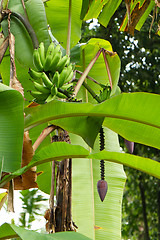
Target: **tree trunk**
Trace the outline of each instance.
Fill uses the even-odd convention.
[[[56,162],[57,169],[56,180],[56,206],[54,206],[54,185],[55,173],[55,169],[52,165],[52,186],[50,198],[50,203],[49,216],[50,216],[48,220],[49,224],[49,230],[48,228],[49,233],[68,231],[74,231],[75,229],[74,222],[73,224],[71,213],[71,205],[72,183],[72,160],[70,159],[65,159],[62,161]],[[58,130],[58,136],[54,136],[52,140],[53,142],[58,141],[64,141],[70,144],[70,139],[67,131],[64,130],[60,128]]]

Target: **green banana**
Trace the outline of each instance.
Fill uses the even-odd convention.
[[[38,71],[42,71],[43,70],[43,66],[41,61],[38,49],[34,49],[33,54],[33,60],[34,64]]]
[[[29,72],[28,72],[31,77],[36,80],[41,78],[42,72],[38,72],[30,68],[29,67]]]
[[[59,81],[59,87],[63,86],[64,82],[66,78],[66,76],[68,76],[67,72],[68,74],[68,70],[65,66],[60,74]]]
[[[73,70],[72,69],[72,64],[71,64],[67,67],[65,68],[67,68],[67,72],[66,77],[64,83],[66,83],[66,81],[70,74]]]
[[[49,93],[47,93],[45,94],[38,91],[30,91],[30,93],[35,99],[36,97],[37,102],[39,99],[39,101],[44,100],[49,96]]]
[[[65,97],[67,96],[62,93],[59,92],[55,95],[59,98],[67,98]]]
[[[50,94],[46,100],[46,102],[51,102],[49,101],[54,100],[56,96],[55,95],[53,96]]]
[[[45,72],[43,72],[41,78],[42,76],[42,80],[45,86],[49,89],[52,89],[50,88],[54,85],[53,84],[48,77]]]
[[[60,75],[58,71],[56,71],[53,77],[52,81],[54,85],[58,88],[59,86],[59,79]]]
[[[49,70],[54,73],[57,69],[57,65],[59,62],[62,56],[62,52],[60,51],[56,53],[53,58],[50,65]]]
[[[56,86],[54,84],[51,89],[51,95],[53,96],[57,94],[58,92],[58,90]]]
[[[68,64],[70,60],[69,56],[67,55],[65,55],[59,62],[57,65],[57,69],[59,72],[60,73],[67,64],[68,66]]]
[[[45,51],[44,44],[42,41],[39,45],[38,49],[40,57],[41,62],[44,67],[45,59]]]
[[[64,84],[70,82],[72,80],[73,76],[73,71],[71,71],[67,78],[65,80]]]
[[[55,47],[54,51],[54,55],[56,55],[60,50],[61,52],[60,44],[59,44]]]
[[[36,90],[40,92],[45,94],[46,93],[50,93],[50,90],[44,86],[36,82],[34,82],[34,86]]]
[[[54,54],[55,50],[54,52],[55,48],[54,47],[54,43],[53,42],[49,45],[46,55],[46,57],[44,65],[44,70],[47,71],[49,70],[51,64]]]
[[[74,83],[68,83],[70,84],[66,84],[61,87],[61,89],[66,90],[74,85],[72,84]]]

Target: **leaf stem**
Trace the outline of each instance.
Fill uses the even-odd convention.
[[[93,78],[87,75],[86,78],[90,80],[99,85],[101,83],[99,83]],[[79,71],[80,70],[74,70],[81,75],[83,75],[83,72]]]
[[[82,84],[86,89],[98,103],[101,103],[101,101],[98,96],[97,94],[96,96],[96,94],[90,87],[86,82],[82,82],[84,83]],[[77,82],[79,80],[77,79],[72,80]]]
[[[42,132],[33,145],[34,146],[32,146],[34,151],[36,151],[36,150],[45,138],[53,131],[58,127],[54,125],[49,125],[51,126],[46,127]]]
[[[96,96],[96,94],[90,87],[86,82],[83,82],[83,86],[85,87],[95,100],[99,103],[101,103],[101,101],[98,96],[97,94]]]
[[[110,84],[111,89],[112,91],[112,76],[111,75],[109,66],[107,58],[106,59],[105,49],[102,50],[102,51],[104,59],[104,60],[106,67],[107,71]]]
[[[71,31],[71,16],[72,4],[72,0],[69,0],[69,8],[68,23],[68,28],[67,37],[67,41],[66,54],[69,55],[70,55],[70,45]]]
[[[27,20],[29,20],[28,17],[25,5],[24,0],[21,0],[23,9]]]
[[[67,91],[60,88],[58,88],[58,90],[59,92],[64,94],[66,97],[71,98],[73,96],[67,92]]]
[[[78,92],[86,77],[90,71],[97,60],[102,51],[102,49],[100,49],[96,54],[95,56],[91,61],[85,70],[83,74],[80,78],[76,86],[75,87],[73,95],[76,96]]]
[[[34,48],[38,48],[39,45],[37,37],[33,29],[28,20],[19,13],[15,12],[11,12],[11,16],[12,15],[18,19],[19,19],[26,29],[30,36],[33,44]]]

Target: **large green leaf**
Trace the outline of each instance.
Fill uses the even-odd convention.
[[[122,1],[123,0],[114,1],[116,0],[109,0],[105,5],[102,10],[102,11],[99,16],[99,24],[100,22],[103,26],[107,27],[108,24],[111,18],[119,6]]]
[[[44,147],[34,155],[32,161],[26,166],[22,168],[21,168],[7,176],[4,177],[0,182],[0,187],[3,187],[7,182],[16,177],[23,174],[25,172],[33,166],[37,166],[41,164],[56,160],[62,160],[66,158],[82,158],[88,156],[89,152],[84,148],[78,145],[74,145],[68,144],[65,142],[55,142],[51,144]]]
[[[81,15],[80,16],[80,17],[82,21],[85,16],[89,8],[91,3],[93,0],[83,0],[82,3]]]
[[[11,31],[14,36],[16,40],[15,46],[15,50],[16,54],[15,53],[16,58],[19,62],[21,64],[24,66],[33,67],[33,56],[32,58],[33,50],[33,45],[30,37],[27,31],[23,25],[18,19],[13,16],[11,18]],[[6,36],[7,35],[8,35],[7,29],[8,27],[7,21],[6,20],[2,22],[2,28]]]
[[[116,0],[99,0],[95,1],[83,1],[85,2],[82,7],[83,7],[82,9],[81,18],[84,18],[84,20],[88,20],[93,18],[97,18],[102,25],[106,27],[107,27],[108,24],[111,18],[119,6],[122,1],[123,0],[114,1]],[[85,15],[86,13],[86,17]]]
[[[26,0],[25,2],[25,6],[26,8],[27,14],[29,21],[33,28],[35,32],[39,42],[44,42],[45,46],[46,50],[47,49],[50,43],[49,38],[49,34],[47,24],[47,22],[45,10],[42,0],[33,0],[35,1],[30,0]]]
[[[105,166],[106,178],[109,188],[108,192],[105,199],[103,203],[100,200],[97,190],[97,183],[100,178],[100,158],[95,159],[73,159],[73,177],[72,175],[73,183],[72,198],[73,204],[72,211],[73,219],[78,227],[78,231],[95,240],[99,240],[103,239],[110,240],[119,240],[121,235],[121,207],[124,184],[125,180],[125,176],[122,165],[110,162],[106,162]],[[117,134],[111,131],[106,129],[105,133],[106,133],[105,141],[107,150],[111,149],[114,151],[119,151],[119,147]],[[77,136],[72,136],[71,139],[82,144],[80,139],[77,139]],[[99,149],[99,139],[97,139],[96,145]]]
[[[74,145],[63,142],[55,142],[42,148],[40,151],[35,154],[31,162],[26,166],[17,170],[9,175],[5,176],[0,183],[0,187],[3,187],[3,185],[12,179],[22,174],[32,167],[35,166],[56,160],[62,160],[66,158],[84,158],[88,158],[87,159],[83,161],[93,158],[98,160],[103,158],[108,161],[115,163],[119,163],[136,169],[147,173],[155,177],[160,178],[160,164],[155,161],[150,159],[132,155],[128,154],[114,152],[119,150],[117,150],[113,143],[116,138],[116,145],[117,143],[116,134],[111,131],[112,130],[107,130],[106,135],[106,147],[107,151],[98,152],[93,154],[89,154],[89,151],[86,150],[87,146],[79,140],[77,141],[77,136],[73,138],[77,144],[79,141],[85,148],[79,145]],[[83,166],[87,163],[82,161],[82,159],[77,163]],[[79,160],[74,160],[75,163]],[[76,170],[79,171],[79,166]],[[86,169],[86,175],[88,172]]]
[[[121,135],[125,138],[131,141],[137,142],[148,145],[153,147],[160,148],[160,144],[159,140],[160,136],[160,117],[158,114],[160,106],[160,96],[155,94],[145,93],[123,93],[108,100],[102,103],[97,105],[93,105],[88,103],[73,103],[54,101],[51,102],[42,106],[34,107],[34,109],[26,109],[26,115],[25,124],[26,130],[34,126],[45,122],[62,118],[66,118],[84,116],[106,117],[103,124],[107,127],[111,129]],[[89,126],[86,124],[83,129],[83,133],[85,137],[85,132]],[[70,118],[70,124],[73,123],[73,127],[75,118]],[[81,122],[83,122],[83,118],[81,118]],[[71,131],[76,133],[76,129],[73,131]]]
[[[33,98],[28,90],[32,90],[34,89],[34,85],[33,85],[32,81],[28,80],[30,79],[30,77],[28,73],[29,68],[24,66],[20,65],[18,61],[16,61],[16,69],[17,77],[19,81],[22,85],[24,90],[25,105],[28,105]],[[10,77],[10,70],[9,72],[10,66],[10,55],[9,57],[8,55],[4,57],[1,64],[0,65],[0,71],[2,79],[4,84],[9,85]]]
[[[78,134],[84,138],[91,147],[93,147],[94,141],[98,133],[100,128],[103,121],[103,117],[97,118],[92,118],[87,116],[91,115],[89,113],[94,106],[92,104],[86,103],[63,102],[60,101],[52,101],[48,103],[43,105],[32,108],[26,108],[25,110],[26,114],[25,123],[26,130],[34,127],[35,126],[45,122],[51,122],[54,124],[64,128],[68,131]],[[74,118],[74,116],[79,116],[78,118]],[[85,116],[86,117],[81,117],[81,116]],[[60,119],[63,118],[63,121]],[[52,120],[57,120],[55,121]]]
[[[108,114],[107,118],[105,118],[104,125],[108,127],[122,136],[128,140],[140,143],[154,147],[160,149],[160,117],[158,113],[160,106],[160,96],[155,94],[143,93],[133,93],[129,94],[122,94],[107,101],[106,106]],[[100,113],[102,108],[104,107],[99,105],[99,109]]]
[[[33,50],[33,44],[31,38],[23,24],[15,16],[11,16],[11,31],[15,37],[16,41],[15,42],[15,46],[16,58],[22,66],[33,67],[33,56],[32,58]],[[46,48],[48,47],[49,43],[49,36],[48,32],[47,23],[44,6],[41,0],[37,0],[33,1],[27,0],[29,1],[25,1],[25,6],[30,24],[35,32],[36,35],[39,42],[43,41],[45,44]],[[26,19],[26,16],[22,5],[22,1],[20,0],[10,0],[9,3],[8,7],[11,11],[22,14]],[[7,31],[8,25],[6,20],[2,22],[2,27],[5,34],[6,36],[8,33],[8,29]]]
[[[99,15],[102,10],[102,9],[104,6],[109,0],[99,0],[95,1],[92,1],[89,5],[89,7],[86,15],[84,19],[85,21],[93,18],[98,18]]]
[[[19,237],[23,240],[29,240],[27,239],[38,240],[36,239],[43,240],[47,240],[51,239],[56,240],[77,240],[90,240],[90,239],[81,234],[74,232],[66,232],[50,234],[44,234],[36,232],[31,230],[27,230],[21,227],[18,227],[12,224],[4,223],[6,224],[1,225],[0,228],[0,239],[7,239],[15,237]]]
[[[17,91],[7,86],[0,83],[0,136],[0,159],[4,159],[3,166],[3,171],[8,172],[12,172],[20,168],[21,164],[22,151],[23,141],[24,121],[23,108],[23,98],[21,94]]]
[[[90,156],[89,157],[89,158],[102,159],[116,163],[119,163],[124,165],[144,172],[155,177],[160,179],[160,163],[154,160],[148,159],[150,158],[145,158],[138,156],[133,155],[125,153],[112,152],[103,150],[103,151],[94,154]]]
[[[67,39],[68,24],[69,4],[69,0],[61,0],[57,1],[47,1],[45,4],[46,13],[49,25],[50,25],[51,29],[52,32],[55,38],[60,42],[62,46],[66,49]],[[81,37],[81,26],[82,22],[80,19],[82,0],[78,0],[76,1],[72,1],[71,14],[71,37],[70,41],[71,45],[70,47],[72,48],[77,44]]]

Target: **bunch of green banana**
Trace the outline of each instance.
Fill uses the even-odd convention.
[[[70,64],[70,56],[66,55],[62,57],[62,52],[60,46],[61,45],[54,46],[54,45],[53,41],[49,46],[45,56],[45,50],[43,41],[39,44],[39,48],[34,50],[33,55],[33,60],[36,70],[30,68],[29,73],[32,79],[36,80],[38,81],[33,81],[34,86],[36,91],[30,91],[31,95],[35,98],[36,101],[40,103],[44,102],[48,102],[55,98],[56,96],[59,98],[66,98],[66,94],[65,96],[61,91],[64,90],[66,91],[72,87],[72,83],[68,83],[72,80],[73,76],[73,73],[72,64]],[[60,88],[60,93],[59,91]]]

